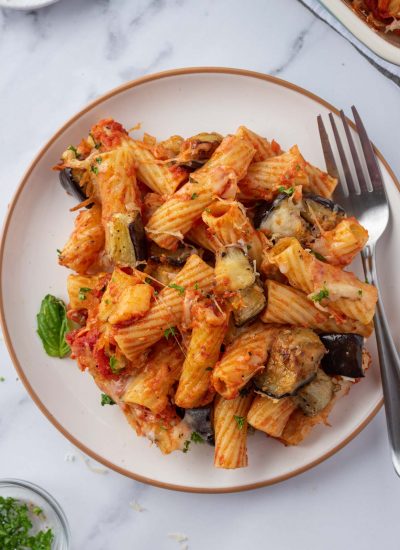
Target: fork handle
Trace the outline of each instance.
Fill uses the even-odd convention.
[[[378,293],[378,301],[374,319],[375,329],[384,397],[387,424],[391,448],[392,460],[396,472],[400,477],[400,359],[390,333],[389,326],[380,295],[376,267],[376,263],[375,246],[367,245],[361,253],[365,276],[368,282],[372,283],[377,287]]]

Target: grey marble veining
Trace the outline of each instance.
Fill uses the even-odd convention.
[[[20,178],[33,156],[60,125],[90,100],[125,81],[155,71],[184,66],[215,65],[238,67],[271,73],[300,84],[346,110],[355,101],[374,139],[396,171],[400,173],[398,146],[400,122],[400,89],[373,68],[350,44],[294,0],[201,0],[63,0],[51,6],[29,13],[0,9],[0,98],[1,220]],[[200,495],[176,493],[142,485],[110,471],[104,475],[93,472],[75,448],[46,420],[27,395],[12,366],[4,345],[0,340],[0,375],[6,378],[0,385],[0,476],[22,477],[41,484],[57,497],[68,515],[73,534],[74,550],[183,550],[186,544],[190,550],[260,548],[337,550],[345,544],[354,548],[394,550],[398,548],[397,517],[400,486],[391,469],[382,412],[348,447],[315,469],[279,485],[237,495]],[[189,539],[181,543],[168,536],[172,533],[184,533]],[[135,510],[135,500],[144,511]]]

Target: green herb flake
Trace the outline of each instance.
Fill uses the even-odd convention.
[[[119,372],[121,369],[120,365],[119,367],[119,362],[115,356],[116,355],[113,355],[109,357],[109,362],[110,368],[111,370],[114,374]]]
[[[101,164],[103,159],[101,158],[103,157],[96,157],[95,160],[98,164]]]
[[[164,332],[164,337],[168,340],[170,336],[174,336],[175,338],[176,332],[175,327],[168,327]]]
[[[92,290],[91,288],[85,287],[81,287],[79,290],[78,297],[80,301],[86,300],[86,294]]]
[[[42,342],[44,349],[49,356],[62,358],[70,353],[70,348],[65,340],[65,336],[70,329],[69,322],[66,313],[66,307],[63,301],[49,294],[42,300],[39,313],[37,315],[37,332]]]
[[[4,382],[5,381],[5,377],[1,376],[0,377],[0,382]]]
[[[207,209],[206,207],[205,212],[210,213],[211,213],[211,211],[208,207]]]
[[[152,284],[152,280],[148,277],[146,277],[144,281],[145,283],[146,284],[152,285],[150,284]]]
[[[234,415],[234,419],[240,431],[241,430],[242,430],[244,426],[245,422],[245,417]]]
[[[33,526],[29,513],[28,505],[11,497],[5,498],[0,496],[0,548],[3,550],[26,549],[37,550],[51,550],[54,534],[52,529],[42,530],[33,535],[30,532]],[[32,513],[36,513],[35,508]]]
[[[62,251],[61,250],[57,248],[56,250],[59,257],[61,255]]]
[[[77,156],[78,158],[78,152],[76,148],[72,145],[69,145],[67,148],[67,150],[69,150],[73,152],[76,158]]]
[[[191,200],[193,200],[197,198],[198,198],[199,195],[197,193],[193,193],[191,196]]]
[[[194,285],[194,289],[197,290],[199,289],[199,285],[197,281]]]
[[[361,296],[362,296],[363,292],[362,289],[359,289],[358,291],[358,295]]]
[[[111,397],[104,393],[102,393],[101,396],[101,406],[110,405],[114,405],[116,404],[114,400]]]
[[[98,173],[98,167],[96,166],[91,166],[91,171],[95,174],[97,175]]]
[[[35,514],[37,516],[43,515],[43,511],[40,507],[36,506],[32,509],[33,514]]]
[[[293,195],[293,194],[295,190],[293,186],[288,188],[283,187],[285,186],[281,186],[278,188],[278,192],[281,193],[283,193],[289,196]]]
[[[315,251],[311,250],[310,253],[317,259],[323,262],[325,262],[327,261],[325,257],[319,253]]]
[[[190,440],[186,440],[184,443],[183,449],[183,453],[187,453],[189,451],[189,447],[191,442]]]
[[[329,292],[327,288],[325,287],[322,289],[316,294],[310,297],[315,302],[319,302],[319,303],[324,299],[329,297]]]
[[[214,369],[212,367],[208,367],[204,370],[207,371],[211,371]]]
[[[178,285],[174,283],[170,284],[169,283],[168,287],[177,290],[180,294],[184,294],[185,290],[185,287]]]
[[[203,438],[198,432],[194,431],[191,435],[191,441],[197,444],[198,443],[204,443],[204,439]]]

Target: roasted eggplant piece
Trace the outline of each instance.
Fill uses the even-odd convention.
[[[174,267],[183,267],[190,255],[198,251],[193,247],[185,245],[180,245],[176,251],[172,251],[159,247],[156,243],[151,243],[149,253],[149,259],[155,263],[162,264],[167,264]]]
[[[75,198],[80,202],[84,201],[88,198],[85,194],[82,188],[73,176],[72,170],[69,168],[65,168],[59,172],[59,178],[61,185],[66,192]],[[94,204],[92,203],[86,207],[89,208]]]
[[[231,301],[233,308],[233,313],[234,321],[236,326],[241,326],[257,316],[264,308],[266,304],[266,298],[262,287],[257,280],[253,285],[245,289],[238,291],[237,295]]]
[[[177,164],[192,171],[202,167],[209,159],[220,144],[222,140],[222,136],[217,133],[200,133],[185,140],[182,144],[180,152],[177,159]]]
[[[362,353],[364,339],[361,335],[353,334],[326,334],[320,336],[321,341],[328,351],[322,360],[321,366],[325,373],[332,376],[338,375],[353,378],[360,378],[365,376],[363,368]]]
[[[214,436],[214,432],[212,418],[212,406],[202,407],[189,409],[185,409],[185,411],[183,419],[193,431],[197,432],[208,444],[213,445],[215,444]]]
[[[278,195],[272,203],[265,203],[258,206],[255,213],[254,221],[255,227],[266,233],[269,236],[275,239],[291,236],[295,237],[300,241],[304,241],[307,237],[310,231],[309,224],[302,218],[302,202],[297,203],[287,194],[283,193]]]
[[[215,274],[217,286],[219,290],[234,291],[241,290],[249,287],[255,283],[255,272],[247,257],[241,248],[229,246],[219,251],[216,255]]]
[[[341,206],[326,198],[316,195],[308,193],[303,194],[302,200],[296,203],[290,195],[283,193],[277,196],[275,200],[271,203],[266,202],[259,204],[255,211],[254,220],[255,227],[263,231],[269,236],[276,239],[289,236],[296,237],[299,241],[304,243],[311,241],[316,237],[320,236],[321,229],[325,231],[332,230],[345,216],[345,212]]]
[[[329,199],[321,196],[309,193],[303,193],[303,201],[302,216],[306,221],[312,225],[315,225],[317,219],[317,225],[325,231],[333,230],[346,215],[345,211],[339,204],[335,203]]]
[[[142,268],[137,263],[147,259],[147,243],[140,213],[135,211],[133,214],[129,213],[114,213],[106,225],[106,253],[115,265]]]
[[[281,330],[272,346],[266,368],[254,380],[257,391],[275,398],[281,398],[294,395],[303,386],[308,383],[315,377],[321,360],[326,351],[318,336],[311,329],[294,328]]]
[[[136,258],[136,262],[144,261],[147,260],[147,243],[145,231],[140,213],[137,212],[134,220],[129,224],[128,228],[131,241],[134,248]]]
[[[333,391],[334,385],[332,379],[320,368],[318,368],[315,378],[309,383],[299,389],[295,397],[293,398],[296,405],[301,408],[301,409],[306,416],[315,416],[327,406],[333,397]]]

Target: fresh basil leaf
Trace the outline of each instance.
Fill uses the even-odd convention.
[[[70,348],[65,339],[65,335],[70,329],[69,322],[66,315],[66,307],[63,301],[49,294],[48,293],[42,301],[39,313],[37,315],[37,332],[42,342],[44,349],[49,356],[62,358],[70,353]]]

